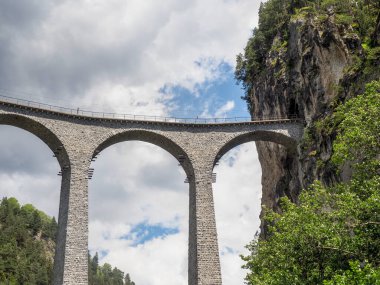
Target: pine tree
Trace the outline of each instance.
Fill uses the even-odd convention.
[[[135,285],[135,284],[132,280],[131,282],[130,275],[127,273],[125,277],[124,284],[127,285]]]

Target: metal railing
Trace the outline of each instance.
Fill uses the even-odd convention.
[[[207,118],[181,118],[160,116],[140,115],[100,112],[84,110],[79,108],[75,109],[57,106],[38,102],[15,98],[3,95],[0,94],[0,102],[15,104],[21,106],[40,109],[42,110],[55,112],[72,115],[102,119],[112,119],[125,120],[146,121],[165,122],[180,123],[203,124],[229,123],[249,122],[289,120],[300,120],[300,118],[294,115],[283,117],[277,116],[257,118],[253,119],[250,117]]]

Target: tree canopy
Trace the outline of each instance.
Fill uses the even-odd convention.
[[[52,272],[54,245],[55,236],[57,228],[56,220],[49,217],[29,204],[21,206],[15,198],[3,198],[0,205],[0,283],[7,282],[6,284],[51,284],[52,280]]]
[[[25,284],[32,285],[47,285],[52,284],[52,277],[53,263],[57,225],[55,218],[51,218],[30,204],[20,205],[17,199],[4,197],[1,201],[0,206],[0,284],[21,285]],[[97,252],[93,257],[89,256],[89,285],[135,285],[127,273],[124,277],[124,272],[115,267],[114,268],[109,264],[99,265],[99,260]]]

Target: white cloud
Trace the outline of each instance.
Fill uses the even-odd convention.
[[[140,142],[125,142],[113,146],[99,154],[99,158],[92,165],[95,169],[93,178],[89,185],[90,219],[136,224],[146,220],[152,224],[162,223],[166,226],[179,226],[183,227],[177,219],[186,221],[187,217],[188,185],[184,183],[185,174],[182,168],[178,166],[177,160],[165,151],[151,144]]]
[[[52,155],[52,151],[37,137],[23,130],[14,127],[0,126],[0,150],[1,148],[0,157],[0,197],[16,197],[21,204],[32,203],[35,207],[43,209],[48,215],[57,217],[58,211],[60,187],[61,177],[57,175],[60,170],[58,162]]]
[[[241,269],[243,263],[239,256],[241,254],[247,254],[247,250],[244,248],[253,238],[256,232],[259,228],[259,216],[261,209],[261,170],[254,143],[248,143],[238,147],[234,148],[222,157],[219,165],[214,170],[217,174],[217,182],[214,186],[214,192],[216,212],[216,217],[222,270],[223,284],[241,284],[247,271]]]
[[[211,106],[209,105],[213,104],[211,100],[210,101],[206,101],[206,102],[204,105],[204,109],[200,117],[205,118],[224,118],[228,117],[227,113],[233,110],[235,106],[235,102],[231,100],[227,101],[226,103],[215,110],[215,112],[210,112],[210,109],[216,106]]]
[[[169,111],[164,104],[168,98],[162,98],[163,94],[158,91],[166,85],[181,86],[199,95],[195,87],[200,84],[218,79],[221,75],[218,67],[222,61],[234,66],[235,57],[243,48],[256,20],[255,12],[259,3],[251,0],[229,1],[207,0],[180,1],[168,0],[163,2],[130,0],[94,1],[74,1],[66,0],[47,6],[42,18],[35,22],[32,30],[20,31],[19,27],[10,34],[4,32],[6,47],[11,55],[7,57],[7,65],[0,65],[0,73],[11,75],[1,86],[15,91],[20,96],[26,96],[16,91],[21,89],[39,94],[36,99],[44,98],[48,102],[67,106],[102,109],[121,111],[160,115]]]
[[[93,164],[95,172],[89,188],[90,226],[90,235],[89,246],[91,251],[105,252],[109,253],[100,262],[107,262],[131,274],[132,279],[138,284],[148,285],[179,284],[187,284],[187,246],[188,224],[188,184],[184,183],[185,173],[178,165],[177,160],[165,151],[151,144],[139,142],[124,142],[111,147],[100,153],[98,160]],[[147,226],[160,224],[164,227],[177,228],[179,232],[161,237],[156,237],[136,246],[139,238],[132,233],[134,226],[145,222]],[[99,200],[103,201],[99,205]]]
[[[232,110],[235,106],[235,102],[233,101],[227,101],[225,105],[221,106],[215,113],[215,117],[225,117],[227,113],[228,112]]]
[[[15,197],[19,200],[20,204],[25,204],[32,203],[36,208],[43,209],[48,215],[57,217],[58,212],[59,198],[60,180],[54,179],[57,174],[55,172],[53,177],[50,172],[50,175],[43,174],[41,175],[17,174],[8,175],[6,174],[0,174],[0,197]]]
[[[158,238],[152,240],[137,247],[129,247],[126,241],[121,240],[113,241],[108,244],[109,248],[115,247],[102,261],[111,263],[119,268],[128,268],[132,278],[137,284],[146,285],[154,284],[159,285],[176,284],[183,285],[187,284],[187,246],[187,236],[181,232],[180,234],[170,235],[162,239]]]

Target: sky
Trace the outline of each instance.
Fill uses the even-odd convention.
[[[235,60],[238,53],[242,52],[257,22],[259,0],[144,0],[0,0],[0,95],[8,96],[86,110],[148,115],[184,117],[248,117],[246,103],[240,99],[244,92],[234,79]],[[175,158],[155,145],[142,142],[123,142],[105,149],[91,166],[95,168],[93,179],[89,183],[89,248],[92,253],[99,252],[100,262],[107,262],[130,274],[132,279],[139,285],[187,284],[188,194],[188,184],[184,183],[185,175]],[[233,149],[221,158],[221,162],[215,169],[218,181],[213,185],[223,284],[229,285],[243,284],[244,272],[239,254],[246,253],[244,247],[254,236],[259,226],[261,190],[261,171],[254,143],[248,143]],[[22,203],[31,203],[52,216],[57,216],[60,185],[59,166],[48,147],[36,137],[22,130],[8,126],[0,126],[0,196],[15,197]]]

